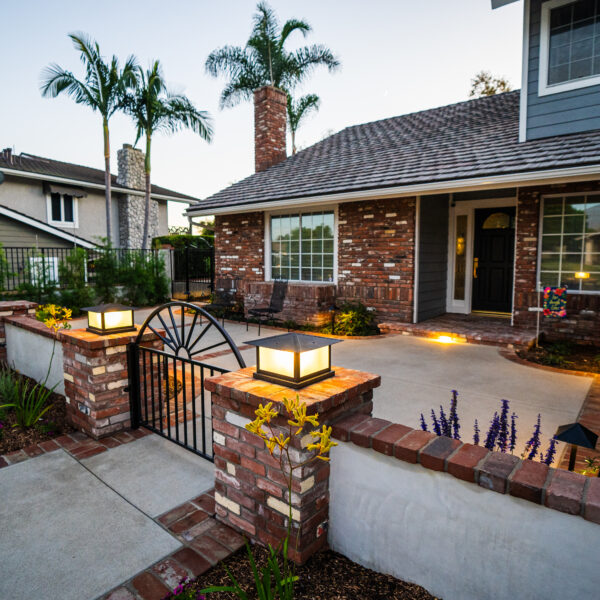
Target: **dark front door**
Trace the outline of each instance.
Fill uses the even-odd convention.
[[[474,238],[472,310],[477,311],[502,312],[510,312],[512,307],[512,295],[514,264],[514,239],[515,207],[494,209],[475,209],[475,233]]]

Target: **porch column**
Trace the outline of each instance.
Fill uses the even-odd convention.
[[[288,492],[286,479],[280,469],[278,460],[271,455],[260,438],[244,428],[254,417],[254,412],[259,404],[274,403],[274,409],[280,408],[280,415],[271,422],[275,434],[283,433],[287,436],[288,427],[285,412],[281,406],[283,398],[293,399],[297,392],[289,388],[253,379],[254,366],[210,379],[205,382],[206,389],[212,393],[212,414],[214,433],[214,440],[216,518],[254,541],[275,546],[286,536],[289,517]],[[292,486],[292,529],[289,547],[289,557],[297,563],[303,563],[326,543],[329,499],[329,463],[317,459],[309,465],[295,471]],[[330,424],[349,415],[371,415],[373,390],[380,385],[380,376],[334,366],[336,376],[298,391],[299,402],[307,404],[309,414],[319,413],[319,424]],[[297,464],[314,455],[305,449],[314,440],[309,432],[315,428],[308,424],[300,436],[291,439],[291,459]]]

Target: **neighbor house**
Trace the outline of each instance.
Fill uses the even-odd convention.
[[[255,91],[255,174],[188,208],[188,216],[215,214],[216,278],[235,278],[247,302],[268,302],[274,279],[289,280],[285,317],[301,321],[324,320],[333,301],[358,300],[376,310],[380,323],[416,323],[448,313],[480,313],[511,317],[509,323],[521,328],[535,325],[539,286],[568,285],[568,319],[541,325],[555,332],[597,340],[600,328],[600,2],[592,0],[524,0],[523,78],[521,90],[346,128],[299,153],[285,158],[285,94],[271,86]],[[509,4],[509,0],[496,0],[493,5]]]
[[[96,247],[106,235],[106,217],[104,171],[23,153],[15,154],[8,148],[0,152],[0,171],[5,177],[0,189],[0,242],[6,247],[47,248]],[[144,154],[126,143],[118,153],[118,174],[111,176],[112,198],[111,209],[112,243],[114,247],[129,248],[142,248],[144,205]],[[197,201],[193,198],[152,184],[150,232],[152,236],[166,235],[168,231],[167,202],[179,202],[188,205]]]

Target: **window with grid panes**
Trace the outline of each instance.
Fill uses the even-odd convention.
[[[541,238],[540,280],[543,286],[558,286],[567,285],[570,291],[587,291],[600,292],[600,195],[580,195],[544,199]],[[580,279],[575,277],[575,273],[588,273],[589,277]]]
[[[271,279],[281,279],[293,281],[334,282],[334,212],[311,212],[272,216],[270,222],[271,244]]]

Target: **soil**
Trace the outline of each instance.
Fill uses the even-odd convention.
[[[537,349],[534,345],[528,350],[521,350],[517,352],[518,356],[526,360],[540,364],[569,370],[589,372],[592,373],[600,373],[600,347],[596,346],[575,344],[566,342],[543,342]]]
[[[297,567],[295,573],[299,578],[294,587],[294,600],[438,600],[420,586],[404,582],[388,575],[381,574],[365,568],[330,550],[324,550],[314,555],[303,567]],[[242,549],[195,580],[189,587],[199,590],[212,586],[222,586],[231,585],[231,581],[223,567],[227,567],[252,600],[256,597],[253,589],[253,578],[246,549]],[[207,594],[207,600],[237,600],[237,595],[225,592]],[[258,565],[264,564],[268,551],[256,545],[253,549]]]
[[[4,426],[0,430],[0,455],[21,449],[31,445],[58,437],[63,434],[76,431],[66,421],[66,406],[65,397],[54,392],[50,397],[52,407],[43,416],[39,425],[24,430],[18,426],[14,427],[15,421],[14,412],[10,409],[0,409],[0,422]],[[0,405],[5,402],[0,397]],[[31,385],[35,385],[35,381],[31,380]],[[25,377],[21,375],[25,379],[30,379]]]

